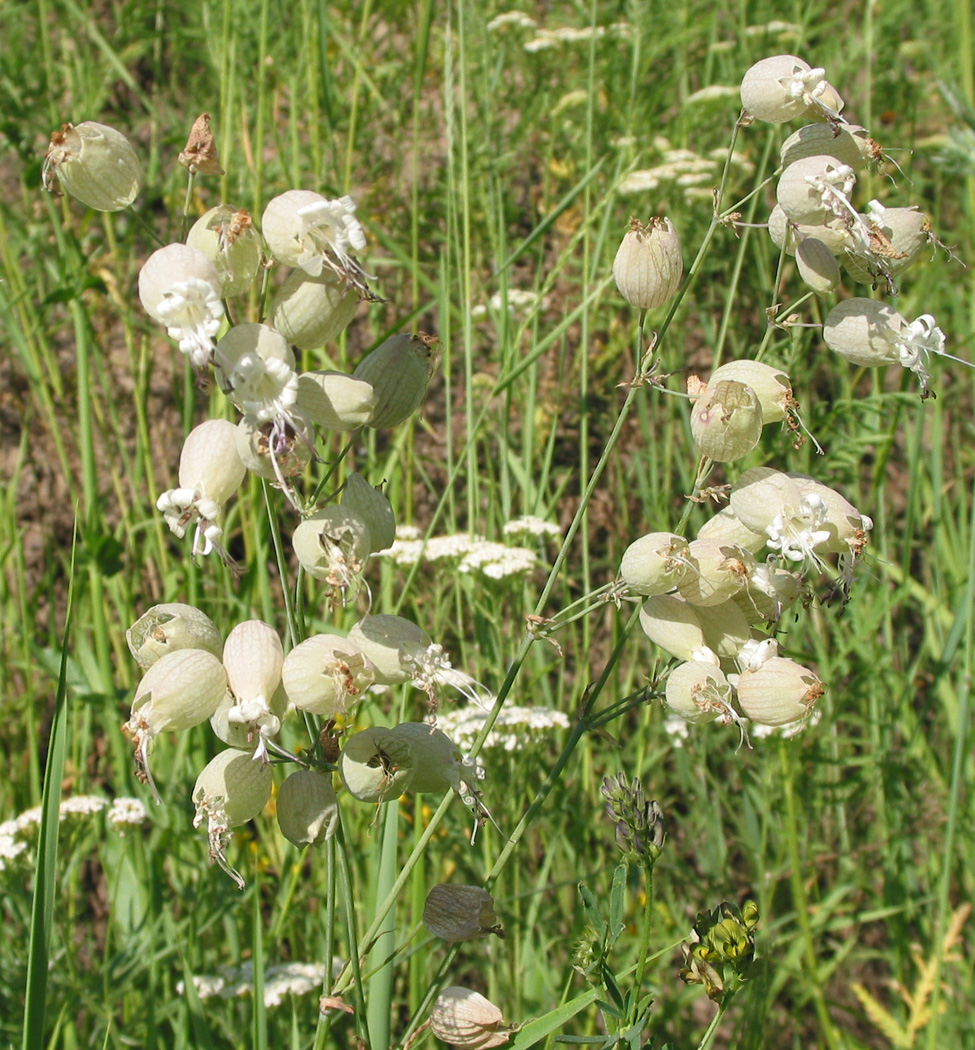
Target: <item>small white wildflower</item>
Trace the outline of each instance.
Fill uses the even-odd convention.
[[[483,748],[501,749],[510,752],[522,749],[535,740],[536,736],[554,730],[569,729],[569,717],[562,712],[543,707],[530,707],[505,704],[484,742]],[[472,747],[488,716],[485,710],[468,706],[439,714],[437,724],[461,747],[467,749]]]
[[[478,544],[485,542],[483,537],[466,534],[453,534],[448,536],[434,537],[427,540],[424,555],[425,560],[429,562],[454,558],[463,558],[474,550]]]
[[[43,814],[42,808],[38,806],[22,812],[15,819],[18,830],[21,834],[30,832],[40,824]]]
[[[514,10],[498,14],[487,23],[486,28],[490,33],[508,26],[523,29],[535,29],[537,25],[536,21],[522,11]]]
[[[654,170],[639,170],[630,173],[624,177],[617,188],[617,193],[621,195],[633,195],[647,192],[656,189],[660,183],[660,179]]]
[[[556,538],[561,536],[561,530],[559,526],[536,516],[527,515],[505,522],[502,531],[505,536],[516,535],[524,535],[536,537],[551,537]]]
[[[675,714],[667,714],[664,720],[663,725],[664,730],[670,738],[671,746],[675,748],[679,748],[683,746],[683,741],[690,737],[689,723],[679,715]]]
[[[58,817],[62,820],[69,816],[90,816],[99,812],[109,804],[107,799],[96,796],[86,795],[81,795],[64,799],[60,804]]]
[[[818,548],[829,542],[831,534],[827,524],[827,507],[824,500],[815,493],[803,497],[797,508],[787,507],[773,519],[766,529],[768,537],[767,546],[777,551],[789,562],[819,564]]]
[[[478,573],[494,579],[502,579],[509,576],[529,573],[534,569],[537,560],[535,553],[523,547],[509,547],[504,544],[482,541],[464,556],[458,567],[459,573]]]
[[[9,834],[0,834],[0,871],[5,870],[8,864],[16,860],[16,858],[26,850],[28,845],[25,841],[16,839],[15,837]]]
[[[269,1008],[281,1005],[286,995],[300,996],[313,992],[320,991],[325,977],[325,966],[321,964],[293,962],[269,967],[265,974],[264,993],[264,1005]]]
[[[120,832],[143,826],[148,820],[148,814],[145,806],[140,799],[130,797],[118,797],[113,800],[106,818],[108,823]]]

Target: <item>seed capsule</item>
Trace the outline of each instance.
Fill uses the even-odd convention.
[[[370,803],[381,803],[397,798],[410,787],[415,772],[411,746],[407,741],[394,735],[391,730],[381,727],[374,727],[352,735],[347,741],[339,758],[339,772],[348,791],[357,800]]]
[[[632,306],[642,309],[652,309],[666,304],[678,290],[683,273],[683,262],[680,241],[670,219],[653,217],[645,226],[636,219],[630,219],[630,228],[624,236],[613,263],[613,275],[621,295]]]
[[[284,660],[282,676],[287,695],[294,707],[325,718],[332,718],[346,713],[375,679],[375,672],[372,664],[352,641],[337,635],[319,634],[307,639],[292,650]]]
[[[424,398],[429,381],[438,363],[435,336],[400,334],[390,337],[359,363],[353,374],[354,378],[368,382],[374,389],[375,409],[367,425],[374,429],[386,429],[397,426],[408,418],[418,409]]]
[[[730,683],[718,666],[704,661],[697,660],[683,663],[674,668],[667,679],[665,695],[667,706],[686,721],[697,724],[705,723],[720,719],[726,722],[737,721],[731,702],[733,692]]]
[[[380,488],[373,487],[361,474],[351,473],[342,492],[341,505],[359,516],[368,526],[370,535],[369,548],[371,554],[391,547],[395,539],[395,517],[389,500]]]
[[[464,987],[448,987],[438,996],[430,1017],[430,1028],[439,1039],[461,1050],[484,1050],[501,1045],[510,1040],[510,1027],[505,1025],[502,1013],[495,1005],[478,993]]]
[[[291,343],[303,350],[317,349],[337,338],[353,320],[360,298],[356,291],[331,270],[326,270],[314,277],[301,269],[295,269],[275,295],[271,305],[270,322]]]
[[[761,406],[763,422],[767,424],[782,420],[789,409],[795,405],[791,382],[784,370],[758,361],[744,359],[728,362],[715,369],[708,382],[708,386],[724,380],[732,380],[749,386],[757,397]]]
[[[481,887],[455,884],[439,884],[432,888],[426,899],[423,916],[423,923],[431,933],[448,943],[456,943],[493,933],[503,937],[504,933],[495,914],[493,896]]]
[[[728,600],[738,591],[742,589],[755,562],[754,558],[746,549],[709,540],[696,539],[689,544],[689,569],[678,585],[678,593],[691,604],[704,606],[717,605]]]
[[[131,204],[141,189],[144,177],[137,155],[126,137],[114,128],[95,122],[87,121],[77,125],[65,124],[51,135],[51,143],[44,161],[44,185],[52,191],[54,174],[68,194],[95,210],[110,212],[121,210]]]
[[[310,845],[320,845],[334,834],[338,819],[338,808],[336,795],[329,776],[307,769],[292,772],[281,785],[276,800],[276,817],[282,833],[294,845],[299,848]]]
[[[214,622],[200,610],[192,606],[180,603],[162,603],[147,610],[126,632],[126,641],[132,654],[142,668],[147,669],[164,654],[184,649],[202,649],[218,657],[222,656],[223,642]]]
[[[717,462],[732,462],[748,454],[759,442],[763,425],[763,414],[759,400],[752,388],[736,380],[721,379],[711,381],[694,402],[690,419],[692,438],[702,454]]]

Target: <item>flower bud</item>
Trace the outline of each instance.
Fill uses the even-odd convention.
[[[673,533],[665,532],[654,532],[641,537],[629,545],[622,558],[619,575],[633,593],[647,596],[666,592],[673,588],[686,571],[687,541]]]
[[[397,798],[407,790],[414,776],[414,768],[411,746],[405,739],[395,736],[390,729],[375,727],[354,734],[347,741],[339,759],[339,772],[348,791],[356,800],[372,803],[381,803]]]
[[[370,536],[369,552],[374,553],[390,547],[395,540],[395,517],[389,500],[380,488],[372,487],[361,474],[351,473],[342,492],[341,504],[362,519],[368,526]]]
[[[677,586],[680,596],[692,604],[702,606],[717,605],[731,598],[735,593],[743,588],[754,563],[754,557],[743,548],[705,539],[696,539],[689,544],[688,570]]]
[[[751,720],[761,725],[778,726],[793,722],[806,716],[826,690],[816,674],[790,659],[776,656],[765,661],[758,669],[742,671],[737,684],[737,696],[742,712]]]
[[[503,1015],[495,1005],[478,993],[465,987],[447,987],[437,998],[430,1017],[430,1027],[436,1037],[461,1050],[488,1050],[509,1041],[510,1027],[504,1024]]]
[[[367,425],[374,429],[386,429],[397,426],[411,416],[418,409],[424,398],[429,381],[437,365],[438,355],[435,351],[436,337],[420,334],[398,334],[387,339],[362,360],[354,371],[353,376],[372,385],[375,396],[375,410]]]
[[[352,641],[337,635],[319,634],[307,639],[291,650],[283,662],[282,677],[289,700],[295,708],[326,718],[332,718],[346,713],[375,679],[375,672],[371,663]]]
[[[668,707],[676,714],[691,723],[700,724],[720,719],[725,725],[738,719],[732,706],[732,687],[718,666],[704,661],[691,661],[680,664],[671,671],[666,683],[665,698]]]
[[[493,896],[481,887],[455,884],[439,884],[432,888],[426,899],[423,916],[423,921],[430,933],[448,943],[455,943],[494,933],[503,938],[504,934],[495,912]]]
[[[323,370],[303,373],[299,378],[298,403],[303,413],[319,427],[336,430],[353,430],[368,424],[376,409],[376,394],[370,383],[338,371]]]
[[[142,188],[143,174],[137,155],[126,137],[114,128],[95,122],[87,121],[77,125],[65,124],[51,135],[51,143],[44,161],[44,186],[53,192],[53,174],[65,191],[85,205],[99,211],[114,212],[129,206]]]
[[[798,271],[801,278],[808,287],[818,295],[826,295],[836,290],[841,280],[839,265],[835,257],[826,244],[814,237],[806,237],[799,242],[796,249],[795,256]]]
[[[186,244],[202,253],[214,263],[220,278],[220,298],[228,298],[246,293],[253,283],[261,267],[262,255],[261,239],[248,212],[243,209],[235,209],[231,204],[222,204],[210,209],[193,224],[186,238]]]
[[[281,785],[276,798],[276,817],[282,833],[295,846],[299,848],[310,845],[318,846],[333,835],[338,821],[338,808],[336,795],[330,777],[309,769],[300,769],[290,774]]]
[[[683,273],[683,261],[680,240],[670,219],[653,217],[645,226],[636,219],[630,219],[630,228],[624,236],[614,260],[613,275],[621,295],[632,306],[642,309],[652,309],[666,304],[678,290]]]
[[[147,669],[163,655],[185,649],[202,649],[218,657],[222,656],[223,642],[219,632],[212,620],[196,607],[180,603],[163,603],[151,607],[126,631],[126,640],[131,653],[143,669]]]
[[[702,454],[717,462],[732,462],[747,455],[759,442],[763,425],[763,414],[758,398],[753,390],[742,382],[723,379],[708,384],[704,391],[694,400],[690,422],[693,439]]]
[[[732,380],[749,386],[757,397],[761,406],[763,422],[767,424],[782,420],[795,403],[790,379],[783,369],[753,360],[743,359],[725,363],[713,371],[708,382],[709,387],[720,381]]]
[[[360,298],[356,291],[331,270],[326,270],[314,277],[301,269],[295,269],[273,297],[270,313],[270,322],[292,344],[303,350],[317,349],[337,338],[352,323]]]

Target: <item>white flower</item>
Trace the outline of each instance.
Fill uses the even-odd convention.
[[[369,294],[364,280],[369,277],[349,253],[366,247],[366,237],[355,215],[356,207],[350,196],[330,200],[312,191],[292,190],[271,199],[263,214],[262,229],[271,252],[284,264],[298,267],[312,276],[319,276],[326,266],[364,293]]]
[[[139,799],[130,797],[119,797],[114,799],[106,818],[109,824],[121,832],[133,828],[140,827],[148,821],[148,814],[145,806]]]
[[[479,573],[492,579],[502,579],[509,576],[529,573],[534,568],[537,560],[534,552],[522,547],[508,547],[504,544],[481,541],[463,557],[457,569],[462,573]]]
[[[188,356],[195,368],[202,368],[210,361],[214,346],[213,339],[219,330],[224,311],[220,296],[221,280],[215,264],[201,252],[184,244],[174,243],[159,249],[150,256],[140,271],[138,285],[140,299],[147,313],[155,320],[165,325],[169,336],[177,341],[181,351]]]
[[[558,525],[546,521],[536,516],[526,515],[505,523],[502,530],[505,535],[520,535],[524,534],[537,537],[543,537],[547,536],[556,537],[561,537],[561,530]]]
[[[65,799],[60,803],[59,812],[59,818],[63,820],[67,816],[91,816],[108,806],[108,801],[104,798],[98,796],[82,795]]]
[[[569,717],[562,712],[543,707],[530,707],[514,705],[505,705],[500,712],[491,730],[483,742],[483,748],[498,748],[509,752],[523,749],[540,735],[555,730],[568,729],[570,725]],[[467,706],[438,714],[437,727],[443,729],[461,748],[468,749],[472,747],[488,716],[488,712],[480,708]]]
[[[768,537],[767,546],[778,551],[787,561],[818,564],[819,560],[815,550],[830,541],[831,534],[827,526],[827,508],[823,499],[814,493],[803,497],[796,508],[784,507],[781,513],[775,516],[766,529]]]

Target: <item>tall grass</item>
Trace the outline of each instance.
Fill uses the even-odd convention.
[[[294,186],[353,196],[370,234],[366,260],[387,303],[363,306],[339,344],[306,356],[304,367],[349,369],[388,332],[414,327],[439,334],[443,364],[417,420],[393,432],[363,432],[351,454],[387,485],[398,518],[431,537],[463,531],[501,540],[503,523],[527,513],[556,523],[572,542],[542,546],[539,571],[513,583],[376,559],[367,572],[376,609],[413,618],[470,674],[509,701],[563,710],[572,724],[510,751],[485,749],[484,799],[494,818],[470,844],[470,817],[460,804],[410,794],[380,813],[342,798],[342,833],[318,851],[297,852],[281,838],[269,810],[235,838],[231,858],[248,880],[242,894],[208,861],[205,838],[190,831],[192,782],[218,746],[203,728],[157,741],[153,764],[163,797],[147,826],[121,836],[98,814],[61,821],[45,1010],[25,1022],[32,903],[47,885],[47,841],[3,864],[0,1038],[56,1046],[399,1046],[443,985],[469,985],[499,1004],[521,1047],[565,1037],[606,1038],[605,985],[593,987],[573,964],[594,933],[578,884],[623,919],[603,962],[623,990],[630,989],[646,927],[646,884],[614,875],[620,859],[598,786],[606,774],[639,777],[666,814],[668,838],[653,874],[652,950],[642,992],[651,997],[649,1045],[966,1046],[972,1039],[972,856],[970,686],[973,606],[972,373],[941,361],[933,401],[920,403],[909,376],[856,372],[805,329],[769,329],[766,309],[787,313],[800,285],[761,230],[711,229],[710,180],[699,195],[669,180],[635,197],[617,192],[625,174],[658,164],[666,144],[705,156],[732,140],[737,100],[691,100],[700,87],[737,84],[753,60],[788,51],[820,64],[900,167],[859,192],[919,204],[962,264],[940,255],[904,277],[897,307],[908,318],[932,312],[960,357],[975,331],[975,161],[943,163],[949,132],[966,141],[939,84],[972,103],[971,12],[963,2],[948,8],[748,4],[719,15],[711,4],[556,4],[523,9],[546,28],[629,25],[602,37],[526,52],[530,30],[487,28],[496,4],[237,0],[187,5],[40,0],[0,8],[3,157],[0,208],[0,418],[4,488],[0,493],[0,693],[8,774],[0,783],[0,817],[11,818],[43,802],[45,774],[64,752],[62,795],[141,796],[121,727],[138,678],[123,632],[153,602],[197,603],[223,627],[260,617],[286,637],[285,594],[306,631],[351,625],[354,609],[333,616],[309,581],[296,591],[287,540],[281,570],[269,518],[287,535],[295,518],[251,479],[226,524],[243,576],[210,559],[195,565],[153,506],[172,484],[184,434],[205,416],[231,415],[219,391],[205,391],[137,303],[135,277],[156,243],[181,237],[185,173],[174,161],[198,112],[211,112],[225,177],[195,180],[191,212],[230,199],[260,214],[269,197]],[[651,386],[625,390],[666,310],[651,315],[640,347],[636,317],[611,286],[610,263],[630,215],[668,214],[680,231],[688,261],[712,238],[661,342],[662,369],[682,374],[763,350],[788,371],[825,456],[769,430],[749,461],[815,474],[875,519],[872,543],[846,607],[815,605],[784,625],[783,651],[815,666],[828,688],[819,723],[794,740],[770,739],[739,748],[733,732],[703,725],[678,741],[665,730],[663,705],[642,700],[667,663],[614,605],[598,598],[633,538],[680,521],[696,478],[686,403]],[[124,130],[145,159],[147,187],[131,213],[99,214],[40,190],[41,161],[50,130],[89,118]],[[681,944],[699,912],[748,897],[759,905],[757,969],[707,1036],[716,1008],[677,978]],[[446,948],[418,926],[429,887],[443,881],[490,886],[507,935]],[[275,964],[335,961],[338,991],[353,1010],[320,1016],[314,993],[265,1007],[260,990]],[[724,203],[743,197],[775,170],[780,131],[758,126],[739,130]],[[253,962],[252,993],[203,999],[191,980]],[[356,707],[357,726],[423,715],[413,693]],[[529,647],[526,616],[554,617],[577,602],[589,611]],[[765,220],[769,186],[742,204],[743,220]],[[282,744],[307,748],[305,728],[288,722]],[[804,320],[821,321],[830,303],[800,305]],[[516,291],[537,292],[538,308],[519,309]],[[801,28],[796,38],[770,23],[787,16]],[[246,308],[255,319],[267,294],[256,290]],[[691,530],[710,512],[690,506]],[[63,660],[67,701],[56,704]]]

